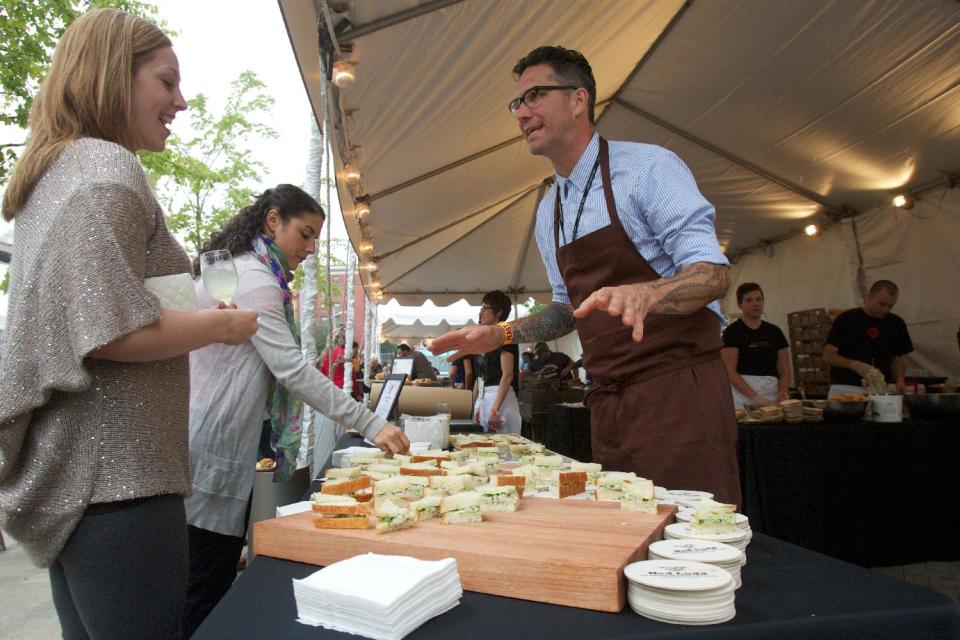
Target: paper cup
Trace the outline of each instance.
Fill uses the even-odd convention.
[[[874,422],[891,423],[895,423],[902,422],[903,395],[871,395],[870,400],[871,411]]]

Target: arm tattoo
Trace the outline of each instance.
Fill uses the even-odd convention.
[[[696,311],[726,294],[729,284],[728,267],[707,263],[694,263],[675,276],[652,283],[652,289],[663,290],[663,297],[649,311],[668,315],[677,314],[688,314]]]
[[[513,343],[541,342],[556,339],[568,334],[575,329],[575,319],[573,315],[573,307],[567,304],[551,302],[542,309],[539,313],[517,320],[513,322],[514,334]]]

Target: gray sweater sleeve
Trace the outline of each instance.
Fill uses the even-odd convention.
[[[44,405],[53,391],[79,391],[87,388],[91,380],[84,361],[91,351],[158,320],[160,316],[159,303],[143,286],[147,239],[153,231],[150,217],[139,195],[127,186],[112,181],[84,185],[67,198],[56,219],[50,222],[50,231],[37,246],[17,246],[27,256],[16,271],[14,311],[8,342],[2,382],[5,389],[22,389],[0,412],[0,421]]]
[[[305,361],[293,338],[285,318],[281,290],[270,274],[263,272],[249,272],[244,275],[257,277],[257,284],[247,289],[237,300],[238,307],[257,310],[259,317],[259,329],[251,341],[254,347],[277,381],[287,389],[322,414],[348,428],[355,428],[371,440],[387,422],[370,412],[337,387],[312,364]]]

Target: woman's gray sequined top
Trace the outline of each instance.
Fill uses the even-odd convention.
[[[87,505],[167,494],[188,495],[190,487],[187,434],[189,376],[187,356],[145,363],[125,363],[85,357],[92,351],[161,318],[158,300],[143,287],[144,278],[191,271],[186,255],[169,230],[136,156],[119,145],[96,139],[81,139],[69,145],[41,178],[16,218],[7,331],[0,371],[0,525],[23,544],[34,563],[50,567],[81,518]],[[27,427],[17,416],[33,411]]]

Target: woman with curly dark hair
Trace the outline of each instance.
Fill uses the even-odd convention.
[[[276,452],[275,480],[288,480],[296,469],[300,443],[302,406],[304,402],[335,422],[355,428],[386,452],[405,452],[409,444],[402,431],[370,412],[337,387],[301,356],[297,321],[288,284],[292,271],[313,251],[325,219],[321,205],[296,186],[282,184],[259,195],[251,205],[242,209],[202,248],[202,252],[226,248],[233,256],[238,275],[238,288],[233,300],[238,308],[257,310],[260,328],[249,343],[237,347],[205,348],[191,354],[190,453],[194,493],[185,501],[190,543],[190,583],[183,635],[189,637],[232,584],[244,541],[247,508],[255,473],[255,464],[264,413],[269,412],[272,430],[271,442]],[[196,289],[200,303],[215,304],[198,279]]]

